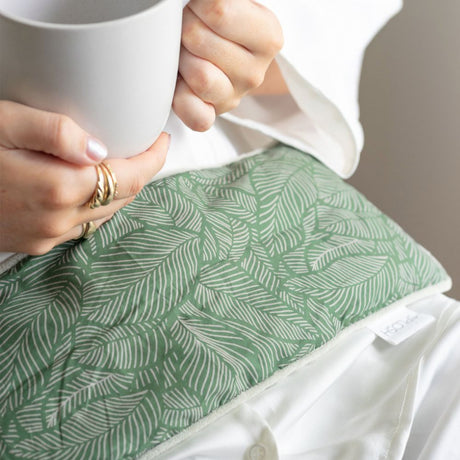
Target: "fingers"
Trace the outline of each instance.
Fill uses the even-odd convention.
[[[282,48],[283,40],[281,28],[275,15],[268,9],[252,0],[191,0],[187,7],[218,35],[245,47],[253,53],[274,56]]]
[[[88,194],[89,198],[85,200],[83,205],[78,208],[75,217],[76,225],[67,232],[53,241],[57,244],[59,244],[70,239],[78,238],[82,230],[82,224],[91,221],[98,227],[108,220],[118,211],[134,200],[135,197],[152,178],[160,171],[164,164],[170,143],[170,134],[162,133],[155,143],[145,152],[129,159],[111,160],[110,165],[117,179],[118,187],[117,197],[108,205],[94,209],[90,209],[87,205],[94,191],[97,179],[94,172],[93,185]]]
[[[146,151],[136,156],[126,159],[116,159],[110,160],[110,164],[118,180],[118,199],[125,199],[137,195],[142,189],[163,167],[170,144],[170,135],[166,133],[162,133],[153,145]]]
[[[236,108],[243,97],[264,83],[267,71],[283,44],[283,36],[281,26],[273,13],[263,6],[253,0],[191,0],[183,12],[182,46],[179,67],[179,78],[173,102],[173,109],[186,125],[197,131],[203,131],[211,127],[216,116]]]
[[[75,225],[85,222],[101,219],[108,215],[112,215],[132,201],[148,182],[160,171],[164,164],[170,143],[170,134],[162,133],[155,143],[145,152],[129,159],[114,159],[110,161],[110,166],[113,171],[118,183],[117,194],[114,200],[108,205],[93,209],[89,208],[88,204],[94,192],[97,182],[97,176],[94,168],[90,168],[86,171],[86,179],[92,185],[86,186],[85,192],[78,201],[78,205],[75,209],[73,221]]]
[[[27,149],[31,151],[44,152],[74,164],[81,165],[90,165],[98,163],[107,156],[107,149],[100,141],[92,137],[81,128],[71,119],[63,115],[42,111],[9,101],[0,101],[0,118],[2,122],[0,126],[0,148],[7,149]]]
[[[48,238],[41,238],[31,239],[28,243],[27,249],[25,253],[36,256],[45,254],[54,248],[54,247],[71,240],[77,240],[82,237],[83,229],[83,224],[79,224],[63,234],[56,237]],[[98,220],[91,221],[96,227],[96,231],[105,223],[111,219],[114,215],[110,215]]]
[[[81,238],[83,233],[84,228],[84,224],[80,224],[71,229],[69,232],[61,236],[55,240],[51,242],[53,245],[52,247],[56,246],[70,240],[77,240]],[[96,227],[96,231],[105,223],[109,221],[113,216],[113,214],[103,218],[91,221]]]
[[[183,23],[182,44],[185,49],[193,55],[210,62],[223,71],[234,85],[238,83],[237,87],[244,86],[244,76],[246,75],[252,80],[247,84],[248,88],[254,84],[261,83],[261,81],[253,82],[255,58],[247,49],[234,42],[228,40],[218,35],[213,31],[197,16],[193,13],[191,9],[185,8],[183,16]],[[263,79],[262,71],[257,76],[259,81]]]
[[[118,184],[116,197],[112,203],[121,202],[137,195],[148,182],[160,171],[164,164],[170,143],[170,135],[166,133],[162,133],[153,145],[146,151],[136,156],[126,159],[111,159],[108,162],[115,175]],[[83,168],[77,176],[67,169],[67,176],[65,180],[58,179],[59,185],[55,185],[59,189],[68,186],[72,189],[73,203],[65,203],[67,207],[71,206],[77,208],[79,212],[88,210],[96,214],[95,218],[99,218],[97,212],[105,207],[89,210],[88,204],[93,195],[97,182],[97,173],[95,168]],[[95,214],[84,214],[79,217],[80,221],[90,220]],[[65,192],[63,190],[56,192],[53,194],[62,196]],[[113,212],[118,210],[113,203]]]
[[[200,100],[214,107],[214,112],[218,115],[233,109],[238,105],[239,100],[236,96],[232,83],[226,75],[220,69],[210,62],[194,55],[184,48],[181,52],[180,62],[179,66],[180,74],[187,85]]]
[[[135,198],[134,195],[128,198],[120,199],[115,200],[108,205],[99,207],[100,208],[92,209],[85,205],[78,209],[71,215],[67,218],[68,226],[63,233],[67,233],[71,228],[79,226],[85,222],[102,220],[111,216],[132,202]]]
[[[101,224],[111,217],[117,211],[131,202],[135,196],[152,177],[158,173],[164,163],[169,144],[170,136],[163,133],[152,147],[142,154],[132,158],[112,160],[110,164],[117,178],[119,194],[109,205],[93,209],[89,208],[88,203],[94,192],[97,180],[96,169],[92,166],[77,166],[50,156],[22,149],[16,150],[5,150],[0,153],[0,170],[2,174],[2,189],[4,193],[0,194],[0,220],[1,224],[0,251],[22,252],[34,255],[46,253],[56,245],[80,235],[83,223],[91,221]]]
[[[176,87],[172,107],[177,116],[190,128],[195,131],[203,132],[209,129],[214,123],[216,116],[216,112],[214,106],[200,99],[181,77],[179,77]]]

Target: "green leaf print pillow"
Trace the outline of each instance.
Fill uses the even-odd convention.
[[[361,195],[315,159],[283,145],[222,168],[180,174],[148,185],[132,204],[121,211],[88,241],[62,245],[46,255],[26,259],[0,277],[0,459],[132,459],[151,448],[161,449],[175,442],[175,436],[229,409],[249,393],[253,394],[314,353],[343,331],[376,312],[423,291],[447,289],[450,280],[436,260]]]

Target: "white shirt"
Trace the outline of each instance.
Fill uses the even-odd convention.
[[[372,458],[443,459],[460,457],[458,444],[453,442],[460,431],[460,409],[458,389],[460,305],[440,295],[420,300],[410,307],[417,311],[431,314],[438,319],[434,325],[399,348],[385,347],[368,329],[357,330],[327,354],[237,409],[166,454],[167,459],[216,458],[315,459],[351,458],[365,460]],[[343,177],[351,176],[357,165],[363,141],[358,105],[358,86],[363,53],[371,38],[401,6],[401,0],[263,0],[264,4],[276,13],[284,29],[285,45],[277,59],[292,95],[277,97],[247,97],[236,110],[221,117],[207,133],[191,132],[172,113],[165,130],[172,134],[172,141],[166,164],[157,178],[188,170],[220,166],[265,147],[276,139],[313,155]],[[339,408],[339,415],[331,419],[330,412]]]
[[[189,170],[216,167],[235,161],[242,156],[256,152],[275,140],[280,141],[313,155],[342,177],[349,177],[357,167],[363,143],[362,129],[359,120],[358,91],[362,57],[369,42],[379,29],[401,8],[402,0],[259,0],[276,14],[283,29],[285,44],[277,60],[290,92],[287,96],[247,96],[237,109],[220,117],[214,126],[205,133],[192,132],[172,112],[164,129],[172,135],[170,148],[165,165],[155,179]],[[16,261],[11,253],[0,253],[0,273]]]
[[[460,429],[460,390],[458,383],[460,364],[460,303],[438,294],[415,301],[408,306],[411,311],[432,316],[436,321],[397,346],[387,344],[366,327],[358,327],[331,344],[316,357],[261,393],[244,402],[211,424],[191,429],[178,444],[162,452],[164,445],[141,456],[140,460],[283,460],[378,460],[455,460],[460,458],[460,445],[457,440]]]
[[[313,155],[343,177],[351,176],[358,164],[363,142],[362,128],[359,121],[358,90],[362,59],[366,47],[375,34],[402,6],[401,0],[264,0],[259,2],[265,5],[275,13],[280,21],[284,32],[285,44],[277,59],[291,94],[286,96],[250,96],[243,99],[239,107],[231,112],[223,115],[213,128],[205,133],[195,133],[188,129],[172,114],[165,129],[172,134],[172,143],[165,166],[158,177],[162,177],[187,170],[218,166],[236,160],[240,156],[264,147],[272,140],[278,140]]]

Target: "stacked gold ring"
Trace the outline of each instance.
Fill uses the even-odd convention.
[[[106,206],[110,204],[116,196],[118,188],[118,183],[115,174],[109,165],[105,163],[100,164],[95,166],[97,177],[97,182],[96,187],[88,205],[92,210],[101,206]]]
[[[91,198],[88,203],[89,208],[94,209],[103,206],[109,205],[117,195],[118,187],[118,183],[115,174],[109,165],[105,163],[102,163],[95,166],[97,177],[97,181],[95,189]],[[97,226],[91,221],[82,224],[82,232],[77,239],[86,239],[96,232]]]
[[[93,234],[97,231],[97,226],[93,223],[95,222],[89,221],[91,222],[83,223],[82,226],[82,231],[81,235],[77,238],[77,240],[82,239],[87,239]]]

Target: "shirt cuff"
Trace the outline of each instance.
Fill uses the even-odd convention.
[[[277,58],[278,63],[291,93],[290,97],[252,96],[245,98],[239,108],[223,116],[230,121],[260,131],[276,139],[313,155],[342,177],[349,178],[357,167],[364,141],[362,128],[359,119],[358,92],[362,60],[367,45],[379,30],[401,7],[401,0],[324,0],[320,2],[309,0],[290,0],[289,4],[272,0],[264,0],[259,2],[264,4],[276,14],[282,25],[285,37],[285,46]]]
[[[231,122],[249,128],[314,156],[343,178],[349,177],[354,171],[359,161],[359,153],[361,149],[363,137],[360,122],[355,123],[353,132],[347,121],[333,103],[310,84],[297,72],[291,64],[280,55],[277,60],[290,91],[289,95],[248,96],[242,100],[240,106],[222,117]]]

